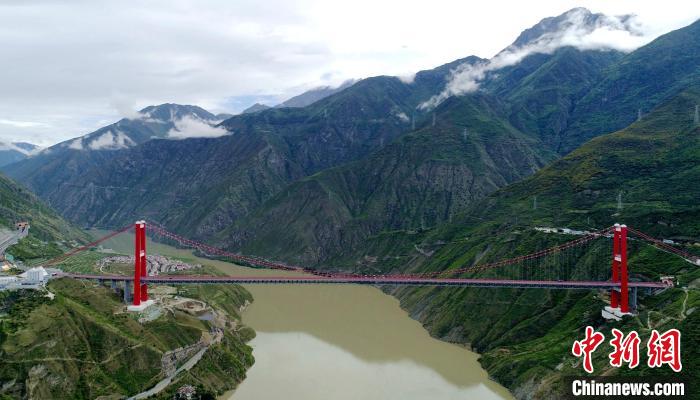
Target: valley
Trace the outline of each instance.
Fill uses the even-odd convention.
[[[488,379],[477,362],[477,355],[460,346],[441,342],[431,337],[399,307],[398,302],[375,288],[359,286],[271,285],[243,285],[253,296],[252,304],[242,313],[242,322],[255,330],[256,336],[250,343],[255,361],[243,383],[231,395],[231,399],[255,399],[268,396],[290,396],[309,399],[324,399],[330,387],[337,388],[340,398],[383,399],[390,393],[401,398],[418,399],[431,392],[442,393],[447,398],[470,396],[487,399],[507,399],[512,398],[506,390]],[[160,254],[184,258],[191,262],[214,267],[223,273],[240,276],[278,275],[281,273],[241,267],[227,262],[201,258],[162,244],[153,244],[153,248]],[[105,246],[123,252],[129,252],[132,244],[129,235],[105,242]],[[309,383],[300,387],[289,384],[299,378]],[[329,362],[333,362],[334,370],[326,369]],[[385,387],[379,392],[375,391],[378,386]]]
[[[0,145],[0,234],[3,238],[3,274],[16,274],[36,265],[63,270],[37,290],[0,291],[0,398],[189,398],[190,394],[234,400],[269,398],[338,399],[560,399],[570,392],[569,377],[680,380],[693,388],[700,380],[700,222],[700,19],[642,42],[634,15],[611,16],[575,8],[532,25],[490,59],[470,55],[408,76],[379,75],[313,88],[273,104],[253,95],[237,115],[171,102],[144,107],[87,133],[40,149],[17,139]],[[643,344],[659,331],[682,331],[682,371],[641,363],[637,368],[612,366],[605,350],[591,356],[596,373],[585,372],[571,345],[589,326],[611,338],[615,330],[635,331]],[[141,256],[144,274],[134,267],[134,233],[125,227],[146,220],[147,246]],[[137,307],[146,281],[155,303]],[[10,230],[24,221],[32,225],[28,235],[19,237]],[[638,44],[626,47],[606,35],[614,33]]]

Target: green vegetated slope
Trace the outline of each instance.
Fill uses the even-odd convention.
[[[5,292],[1,294],[2,313],[0,317],[0,350],[3,367],[0,371],[0,379],[3,383],[2,394],[20,398],[94,398],[102,396],[135,394],[152,386],[163,377],[161,370],[161,356],[166,351],[198,342],[202,331],[208,330],[207,323],[184,313],[168,314],[155,321],[142,324],[131,314],[124,313],[120,299],[107,288],[78,281],[63,279],[50,283],[49,290],[56,295],[54,299],[50,299],[40,292]],[[250,334],[247,330],[244,336],[232,330],[227,332],[224,342],[207,350],[211,353],[199,368],[202,372],[192,371],[192,376],[207,383],[207,389],[214,393],[232,389],[245,377],[245,371],[253,362],[250,348],[245,343]],[[219,288],[216,294],[227,297],[231,305],[250,296],[231,286],[226,292]],[[228,360],[221,364],[211,361],[212,357]]]
[[[14,229],[14,222],[27,221],[31,224],[31,233],[44,240],[55,240],[66,237],[71,238],[81,237],[81,233],[62,219],[56,212],[47,206],[31,192],[25,188],[0,174],[0,226]]]
[[[651,66],[645,66],[647,72],[662,76],[669,67],[668,57],[680,54],[697,44],[688,39],[695,36],[695,24],[661,38],[627,56],[617,51],[581,51],[567,46],[549,54],[532,54],[517,64],[492,72],[483,82],[481,96],[470,95],[447,101],[435,110],[437,127],[431,127],[431,113],[416,132],[406,134],[361,160],[327,170],[293,183],[234,226],[217,235],[221,242],[246,252],[314,264],[326,263],[346,268],[359,261],[353,255],[356,249],[367,245],[366,237],[396,230],[421,230],[446,221],[472,203],[500,187],[529,175],[539,167],[538,160],[551,160],[548,152],[565,153],[590,138],[589,134],[580,135],[570,126],[580,102],[584,102],[603,81],[624,83],[628,77],[612,72],[621,64],[640,65],[651,61]],[[662,92],[655,86],[634,98],[627,98],[620,107],[655,105],[673,92]],[[676,92],[692,83],[691,77],[700,64],[691,58],[686,67],[675,75],[681,80],[674,84]],[[504,146],[503,126],[517,133],[516,143],[529,143],[530,150],[525,151],[519,146]],[[621,127],[619,121],[601,120],[597,128],[605,132]],[[534,160],[528,167],[513,160]],[[500,99],[496,107],[489,96],[486,92]],[[661,54],[666,54],[667,62],[656,62]],[[590,120],[599,119],[598,115],[591,111]],[[521,140],[523,136],[530,136],[534,141]],[[483,147],[473,146],[475,138]],[[529,151],[534,157],[523,156]]]
[[[662,102],[672,97],[700,79],[700,20],[688,26],[661,36],[650,43],[629,54],[606,69],[603,74],[603,79],[592,88],[575,106],[570,124],[563,134],[562,148],[566,153],[592,137],[621,129],[635,121],[640,110],[645,115]]]
[[[8,173],[32,189],[69,219],[84,225],[99,226],[120,226],[142,216],[156,219],[174,229],[204,237],[231,224],[277,193],[289,183],[323,169],[362,157],[410,129],[411,124],[407,115],[418,103],[423,84],[409,85],[393,77],[377,77],[363,80],[341,92],[303,108],[283,108],[236,116],[226,121],[222,127],[231,131],[230,135],[214,139],[154,140],[129,148],[96,151],[61,149],[61,154],[69,153],[72,161],[62,169],[47,156],[28,160],[7,167]],[[428,75],[426,81],[434,82],[437,78]]]
[[[687,251],[699,253],[700,227],[697,223],[700,191],[696,183],[700,181],[700,129],[693,121],[693,112],[700,99],[700,88],[691,88],[677,95],[625,130],[597,138],[527,179],[498,191],[449,223],[431,231],[411,234],[400,232],[375,236],[375,242],[361,258],[383,260],[381,264],[394,270],[436,271],[483,263],[530,252],[576,238],[535,232],[536,225],[585,229],[607,227],[619,221],[656,236],[680,241]],[[421,320],[433,335],[448,340],[470,344],[483,354],[482,363],[492,376],[508,387],[520,398],[556,396],[564,390],[563,375],[581,375],[581,368],[569,353],[572,341],[582,335],[584,326],[593,325],[609,333],[611,327],[635,328],[646,340],[652,327],[663,330],[673,327],[685,332],[683,358],[688,365],[682,376],[690,382],[697,382],[698,315],[693,308],[699,305],[698,287],[700,269],[684,260],[633,241],[630,250],[630,263],[633,279],[655,279],[667,274],[678,276],[681,287],[666,291],[663,295],[643,297],[639,316],[618,324],[603,322],[599,313],[607,301],[605,294],[573,291],[429,288],[398,290],[394,292],[413,316]],[[563,261],[574,264],[569,272],[573,278],[595,265],[602,265],[604,270],[610,262],[609,244],[596,246]],[[632,371],[620,370],[606,371],[612,374],[652,374],[646,367]],[[411,250],[413,246],[434,251],[430,258]],[[596,367],[605,370],[607,363],[603,354],[597,359]],[[617,196],[622,189],[622,209],[618,209]],[[485,276],[497,276],[497,272],[487,272]],[[652,373],[668,374],[668,369]],[[538,208],[533,209],[535,195]]]
[[[199,320],[196,316],[179,312],[166,312],[154,321],[141,323],[135,314],[126,313],[121,289],[118,294],[103,286],[87,282],[61,279],[50,282],[47,289],[55,296],[52,300],[45,292],[25,290],[0,293],[0,397],[19,398],[73,399],[131,395],[148,389],[164,377],[161,366],[161,358],[164,352],[195,343],[211,328],[210,322]],[[202,359],[191,371],[178,375],[173,384],[161,395],[172,394],[180,382],[200,386],[200,393],[219,394],[234,388],[244,379],[246,371],[253,363],[252,349],[245,343],[254,336],[254,331],[240,324],[239,307],[253,299],[243,287],[232,285],[208,285],[199,287],[178,289],[178,295],[204,301],[230,321],[223,333],[223,340],[209,348]],[[30,266],[37,265],[47,258],[63,252],[72,244],[65,241],[42,242],[31,235],[9,250]],[[57,266],[65,271],[97,273],[97,261],[108,254],[89,251],[69,258]],[[109,273],[124,273],[123,268],[118,266]],[[31,208],[27,215],[34,216],[37,210]]]
[[[563,134],[568,128],[577,103],[604,77],[607,68],[620,60],[624,54],[615,50],[601,51],[590,50],[584,51],[569,47],[564,47],[551,54],[534,54],[527,57],[517,64],[498,71],[496,77],[485,85],[487,89],[505,99],[510,106],[510,120],[515,127],[538,138],[553,151],[563,154],[586,141],[587,137],[574,137],[572,142],[563,147]]]
[[[430,126],[434,112],[417,107],[443,90],[457,68],[487,61],[471,56],[429,70],[418,72],[412,82],[392,77],[380,76],[362,80],[337,93],[302,108],[275,108],[232,117],[222,124],[233,136],[213,139],[190,139],[174,143],[168,140],[154,140],[121,150],[83,151],[63,149],[56,154],[71,154],[65,168],[57,168],[61,163],[51,161],[51,153],[6,167],[8,173],[34,190],[70,220],[84,225],[116,227],[142,216],[156,219],[174,230],[203,238],[210,238],[264,207],[264,203],[301,179],[323,170],[366,158],[380,150],[401,135]],[[537,138],[546,138],[541,147],[554,148],[549,137],[558,133],[565,124],[570,106],[595,81],[604,67],[615,61],[620,53],[608,51],[583,51],[567,48],[550,55],[534,55],[514,67],[497,71],[484,82],[483,90],[500,98],[504,103],[496,117],[487,103],[484,110],[465,109],[483,120],[481,125],[502,124],[504,118],[514,120],[521,131]],[[225,245],[234,247],[253,233],[243,232],[226,239]],[[510,163],[510,159],[482,159],[476,154],[472,165]],[[566,104],[563,117],[554,108]],[[425,147],[443,145],[426,139]],[[545,127],[553,132],[540,134],[537,129]],[[483,131],[482,141],[487,141],[491,138]],[[514,175],[523,176],[519,170]]]
[[[211,229],[222,245],[250,253],[275,257],[297,262],[347,267],[361,260],[352,257],[356,249],[367,245],[366,237],[396,230],[421,230],[445,221],[494,190],[534,172],[551,152],[563,154],[597,134],[575,121],[594,122],[598,133],[613,131],[633,121],[637,114],[620,120],[600,117],[606,115],[625,115],[627,108],[652,107],[691,84],[700,62],[682,55],[694,52],[697,23],[666,35],[627,55],[614,51],[585,51],[564,47],[550,54],[533,54],[515,65],[498,70],[487,76],[482,85],[482,93],[449,100],[434,111],[437,127],[432,127],[433,112],[418,114],[417,131],[405,133],[355,161],[327,169],[308,177],[290,180],[289,185],[259,203],[258,207],[248,208],[236,218],[219,218],[221,229]],[[306,166],[328,164],[320,158],[309,158],[289,138],[304,137],[304,143],[314,140],[331,155],[353,142],[338,133],[323,135],[324,148],[314,132],[323,131],[323,115],[340,118],[336,126],[353,133],[356,126],[334,108],[340,103],[345,109],[354,104],[383,104],[381,94],[394,93],[390,98],[403,99],[389,104],[399,110],[429,96],[445,82],[445,70],[455,69],[462,61],[417,75],[415,85],[424,89],[407,92],[407,86],[392,78],[379,78],[375,81],[359,84],[315,104],[316,116],[306,121],[304,130],[289,124],[289,116],[276,110],[257,113],[255,119],[266,115],[270,132],[285,132],[286,137],[268,136],[288,154],[306,157]],[[673,82],[668,88],[649,81],[638,95],[607,104],[603,114],[584,105],[595,103],[594,98],[613,89],[600,89],[602,85],[627,87],[634,74],[642,81],[645,77],[668,74]],[[521,146],[502,146],[505,126],[519,144],[529,143],[527,151]],[[687,65],[677,70],[671,60],[680,56]],[[236,130],[246,130],[245,119],[238,119]],[[373,121],[357,121],[369,130]],[[624,67],[629,69],[629,74],[614,72]],[[484,61],[470,57],[466,62],[476,63]],[[305,110],[295,110],[300,116],[305,114]],[[518,164],[529,159],[530,165]],[[391,111],[388,104],[383,112]]]
[[[22,221],[26,221],[30,223],[29,235],[23,239],[17,244],[9,248],[7,252],[20,259],[26,259],[38,257],[48,257],[59,254],[66,248],[74,244],[78,241],[85,241],[87,237],[84,233],[66,221],[30,191],[1,174],[0,175],[0,228],[15,230],[14,223]]]
[[[224,232],[220,237],[223,242],[239,241],[244,252],[280,257],[302,263],[317,264],[352,253],[365,244],[365,238],[381,231],[396,229],[424,229],[448,220],[474,202],[499,188],[533,173],[553,157],[540,142],[520,132],[508,123],[504,105],[494,97],[482,94],[447,99],[435,112],[435,126],[430,123],[414,132],[402,136],[365,159],[327,170],[296,182],[270,200],[261,208],[234,228]]]

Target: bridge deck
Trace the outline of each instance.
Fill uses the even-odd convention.
[[[370,276],[352,277],[330,277],[314,276],[286,277],[282,276],[276,277],[263,276],[259,277],[213,276],[160,275],[160,276],[141,277],[141,283],[202,284],[230,283],[235,284],[350,284],[383,285],[428,286],[496,287],[531,288],[572,289],[608,289],[619,288],[621,284],[608,281],[555,281],[533,280],[510,280],[455,278],[418,278],[396,277],[374,277]],[[78,279],[132,281],[133,276],[103,275],[77,274],[63,274],[62,276]],[[659,282],[629,282],[629,288],[665,288],[666,284]]]

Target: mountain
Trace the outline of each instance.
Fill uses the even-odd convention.
[[[125,118],[113,124],[106,126],[86,135],[54,145],[15,163],[2,167],[6,173],[43,197],[47,191],[70,180],[74,176],[93,167],[102,165],[122,150],[135,147],[154,138],[200,136],[225,134],[225,130],[217,130],[213,125],[219,121],[216,116],[197,106],[169,104],[163,104],[159,106],[150,106],[143,109],[133,118]]]
[[[698,22],[628,53],[607,49],[580,49],[565,44],[529,52],[511,64],[469,57],[417,74],[412,82],[385,76],[367,78],[303,107],[280,107],[234,116],[215,126],[208,116],[192,116],[208,134],[171,141],[176,122],[169,130],[119,141],[110,127],[107,145],[91,151],[90,146],[107,132],[56,147],[57,159],[47,158],[51,150],[5,168],[73,222],[88,226],[119,227],[141,217],[155,220],[180,233],[247,253],[320,267],[371,273],[441,271],[464,265],[488,262],[546,247],[565,240],[533,229],[538,226],[601,228],[621,221],[656,235],[690,244],[700,242],[698,188],[699,130],[692,117],[700,98],[698,79]],[[469,345],[483,354],[482,363],[489,373],[521,398],[561,398],[563,376],[579,373],[569,355],[571,339],[587,324],[606,329],[598,314],[606,298],[593,292],[418,287],[387,289],[436,337]],[[642,298],[641,326],[636,319],[620,326],[648,335],[650,326],[681,327],[684,332],[698,332],[698,296],[673,288],[658,297]],[[622,30],[634,30],[629,17],[607,18],[579,9],[540,23],[522,34],[504,53],[556,43],[573,31],[589,33],[606,24],[618,24]],[[684,286],[697,287],[698,271],[659,252],[634,247],[635,278],[656,279],[662,272],[677,275]],[[482,73],[475,90],[443,98],[434,109],[420,106],[442,94],[464,70]],[[576,255],[579,265],[610,265],[600,248]],[[691,344],[686,360],[695,367],[697,346]],[[629,374],[649,374],[643,366]],[[670,318],[655,318],[650,308]],[[679,312],[683,303],[689,304],[688,312]],[[605,374],[627,373],[606,369]],[[151,116],[136,119],[151,123]]]
[[[539,138],[553,150],[560,154],[565,154],[595,135],[620,129],[633,121],[609,127],[601,126],[598,130],[582,135],[577,128],[570,126],[580,103],[600,81],[610,77],[608,69],[621,62],[626,53],[618,50],[615,43],[604,44],[591,39],[597,32],[613,32],[633,37],[642,35],[631,15],[611,16],[591,12],[584,8],[575,8],[558,16],[545,18],[532,27],[522,32],[516,40],[487,62],[479,66],[484,75],[479,88],[498,95],[511,104],[511,122],[518,128]],[[591,114],[585,113],[582,118],[588,118]]]
[[[476,202],[450,222],[424,232],[394,231],[374,236],[352,259],[361,261],[353,265],[370,273],[408,271],[414,272],[447,270],[466,265],[482,264],[526,253],[576,238],[537,232],[534,227],[545,226],[595,230],[620,222],[659,237],[676,240],[689,251],[699,255],[696,244],[700,241],[699,207],[700,190],[695,183],[700,181],[700,127],[693,117],[695,106],[700,100],[700,86],[694,85],[658,106],[642,120],[621,131],[596,138],[526,179],[507,186]],[[570,343],[588,324],[608,333],[613,326],[624,331],[636,329],[645,341],[652,327],[661,330],[676,328],[684,332],[695,332],[700,326],[700,316],[682,312],[680,306],[685,300],[687,309],[700,306],[700,298],[688,294],[683,287],[696,287],[699,270],[681,259],[632,241],[629,260],[633,279],[657,280],[661,275],[675,275],[680,286],[655,296],[641,297],[640,316],[646,322],[641,326],[635,318],[616,325],[605,322],[598,311],[606,304],[606,298],[598,293],[586,291],[550,291],[507,289],[406,288],[391,290],[413,317],[419,319],[434,336],[453,342],[468,343],[482,355],[481,363],[495,379],[510,388],[517,398],[560,398],[567,389],[565,377],[580,373],[580,367],[570,355]],[[595,247],[563,259],[576,262],[570,273],[574,274],[590,265],[609,265],[609,246],[607,242],[603,248]],[[644,365],[635,370],[610,368],[605,351],[595,360],[596,372],[605,375],[626,375],[673,374],[670,370],[650,370]],[[688,360],[681,377],[689,381],[697,380],[698,336],[689,333],[683,360]],[[621,192],[622,208],[618,207],[617,197]]]
[[[257,103],[255,103],[255,104],[242,111],[241,114],[245,114],[254,113],[265,110],[270,108],[272,107],[263,104]]]
[[[621,129],[633,122],[664,101],[672,97],[700,79],[700,20],[688,26],[661,36],[650,43],[628,54],[617,62],[606,68],[601,79],[574,107],[571,119],[562,134],[561,152],[566,153],[592,137]]]
[[[697,39],[700,32],[700,21],[662,36],[632,52],[624,53],[615,49],[614,45],[607,46],[591,40],[592,32],[605,31],[627,32],[631,38],[641,35],[632,16],[611,17],[577,8],[556,17],[546,18],[531,28],[526,30],[510,45],[492,59],[477,63],[473,68],[458,68],[458,85],[466,85],[461,80],[482,76],[473,82],[482,90],[501,96],[512,106],[511,122],[522,131],[537,136],[555,152],[564,155],[593,137],[621,129],[635,121],[638,117],[696,81],[700,73],[700,45]]]
[[[28,186],[72,221],[89,226],[119,226],[143,215],[159,221],[173,229],[203,238],[217,237],[223,245],[267,252],[258,233],[274,240],[274,230],[263,233],[264,212],[276,210],[278,195],[308,189],[314,180],[301,181],[318,173],[329,189],[313,191],[318,200],[330,191],[352,196],[340,203],[326,204],[331,214],[343,215],[341,224],[334,218],[319,222],[314,228],[337,235],[350,228],[354,235],[377,231],[384,222],[400,228],[432,226],[450,218],[469,204],[496,189],[532,173],[552,157],[552,152],[565,153],[568,144],[586,139],[571,128],[572,116],[594,87],[609,78],[609,72],[638,52],[654,57],[644,47],[628,55],[612,50],[580,50],[565,46],[547,53],[535,52],[515,64],[489,71],[481,84],[480,97],[453,96],[444,108],[429,111],[417,107],[443,90],[461,69],[478,68],[491,61],[471,56],[416,74],[412,82],[384,76],[364,79],[307,106],[276,108],[235,116],[212,128],[212,115],[200,109],[182,109],[195,115],[187,120],[208,122],[202,126],[222,137],[194,138],[178,141],[158,139],[174,134],[173,104],[143,110],[140,118],[119,122],[141,126],[159,120],[160,134],[133,135],[132,144],[94,151],[69,151],[71,143],[89,149],[94,141],[117,127],[106,127],[94,134],[58,145],[37,156],[4,168],[8,174]],[[443,156],[437,153],[461,137],[463,127],[476,127],[473,137],[493,151],[490,140],[517,138],[518,145],[495,153],[471,151],[479,146],[469,136],[460,143],[469,143],[446,169],[447,176],[437,179],[434,173],[416,176],[418,191],[400,191],[403,203],[392,211],[388,205],[399,195],[388,189],[409,176],[396,173],[370,201],[364,198],[375,190],[364,187],[341,189],[348,175],[365,182],[369,173],[388,173],[372,168],[391,164],[403,156],[399,151],[418,152],[401,139],[407,134],[425,146],[420,158],[412,159],[424,168]],[[438,212],[428,216],[418,205],[432,196],[439,198]],[[477,171],[489,171],[475,188],[463,190],[468,175]],[[429,133],[433,115],[452,137]],[[341,256],[330,249],[318,249],[323,256],[301,257],[306,260],[332,259]],[[663,52],[664,40],[647,45]],[[370,218],[357,218],[366,210],[375,210]],[[547,36],[556,36],[551,29],[537,28]],[[291,247],[273,251],[291,256]],[[508,174],[500,164],[517,166]],[[300,216],[300,220],[314,221],[313,215]],[[448,174],[455,174],[455,180],[448,185]],[[543,35],[526,34],[530,41]],[[522,37],[513,44],[530,43]],[[384,210],[392,217],[381,216],[378,210]],[[569,13],[568,20],[582,11]],[[408,172],[410,164],[400,166]],[[285,234],[302,231],[294,228]],[[321,241],[320,236],[307,243]]]
[[[347,80],[337,87],[325,86],[312,89],[291,98],[275,106],[276,108],[295,107],[305,107],[314,103],[320,100],[343,90],[357,82],[356,80]]]
[[[589,34],[599,29],[606,28],[613,30],[627,31],[638,35],[642,35],[636,28],[633,22],[634,15],[625,15],[613,17],[600,13],[592,13],[587,9],[582,7],[578,7],[567,11],[556,17],[548,17],[543,19],[535,25],[523,31],[513,43],[503,51],[510,51],[514,49],[521,48],[534,45],[541,41],[572,34],[574,31],[579,35]]]
[[[196,130],[197,128],[205,130],[211,126],[221,121],[219,117],[197,106],[172,104],[164,104],[156,106],[150,106],[143,109],[131,118],[124,118],[115,123],[108,125],[86,135],[65,141],[48,148],[33,158],[41,159],[49,154],[71,152],[68,150],[82,150],[86,151],[105,150],[117,150],[132,147],[154,138],[181,137],[180,133],[184,128]]]
[[[401,229],[424,229],[446,221],[473,202],[506,185],[533,173],[552,158],[541,143],[523,134],[508,123],[504,105],[491,95],[477,94],[446,100],[435,112],[435,125],[430,121],[415,131],[404,135],[363,159],[326,170],[296,182],[269,200],[259,209],[232,228],[221,234],[223,243],[233,243],[245,252],[286,259],[308,266],[328,261],[328,257],[346,254],[362,246],[366,239],[380,232]]]
[[[233,114],[223,113],[220,113],[215,115],[215,120],[219,121],[222,121],[230,118],[233,117]]]
[[[96,131],[75,139],[58,144],[49,148],[48,153],[57,150],[61,147],[66,147],[73,150],[116,150],[131,147],[155,138],[180,137],[177,132],[182,130],[184,124],[189,122],[197,128],[206,128],[219,122],[216,116],[197,106],[172,104],[164,104],[157,106],[150,106],[140,110],[134,118],[124,118],[115,123],[99,129]]]
[[[4,363],[0,373],[2,398],[69,399],[125,398],[153,387],[167,375],[166,361],[182,363],[183,359],[174,359],[174,350],[195,345],[209,334],[212,325],[203,323],[198,316],[187,313],[167,313],[148,323],[138,322],[123,312],[124,303],[115,291],[103,285],[89,285],[74,279],[54,279],[47,285],[51,298],[40,290],[0,291],[0,309],[4,310],[0,330],[0,354]],[[206,304],[229,324],[219,331],[223,339],[218,343],[213,343],[192,368],[173,377],[173,383],[158,394],[163,398],[174,398],[177,388],[186,384],[196,385],[204,398],[215,398],[214,394],[232,390],[245,378],[246,371],[253,363],[252,348],[245,343],[255,334],[251,329],[241,325],[238,308],[253,298],[240,286],[229,285],[216,287],[208,285],[190,290],[187,296]]]
[[[555,158],[551,153],[565,152],[572,140],[581,141],[586,137],[566,137],[572,131],[568,126],[578,102],[587,96],[591,89],[607,78],[608,70],[629,59],[642,60],[635,52],[629,55],[613,50],[581,50],[566,46],[550,53],[532,53],[517,64],[496,70],[482,84],[482,98],[495,97],[501,101],[498,113],[488,112],[492,103],[483,101],[470,105],[466,99],[473,99],[470,94],[445,99],[446,108],[434,109],[440,127],[452,135],[439,134],[424,125],[418,131],[406,134],[364,159],[322,172],[294,183],[237,224],[218,235],[220,242],[252,254],[263,254],[299,263],[348,267],[361,258],[354,250],[367,247],[367,238],[386,232],[401,230],[419,230],[445,222],[477,200],[500,188],[533,173],[547,161]],[[600,25],[600,16],[574,9],[559,21],[571,21],[571,14],[589,16],[591,29]],[[471,58],[440,67],[444,71],[458,70],[468,62],[475,66],[482,64],[483,60]],[[638,50],[645,57],[654,57],[650,49],[664,47],[656,41]],[[498,137],[496,126],[509,126],[515,136]],[[497,148],[500,142],[519,143],[505,150]],[[427,75],[421,72],[415,79],[424,81]],[[482,143],[486,150],[473,152]],[[668,66],[659,64],[660,74]],[[450,73],[442,73],[441,78],[449,77]],[[551,36],[553,31],[540,29]],[[693,33],[694,26],[685,29]],[[675,44],[668,51],[675,52]],[[534,34],[526,34],[532,40]]]
[[[580,50],[567,46],[558,49],[550,54],[536,53],[528,56],[515,65],[505,67],[495,71],[492,78],[483,84],[483,89],[502,98],[510,105],[510,121],[518,129],[542,140],[551,150],[561,154],[582,143],[583,138],[571,138],[569,145],[563,146],[565,132],[569,129],[570,121],[579,101],[603,78],[607,68],[624,58],[624,53],[613,50],[600,51],[596,50]]]
[[[30,223],[29,235],[6,250],[18,259],[23,260],[40,257],[51,257],[62,253],[68,248],[75,246],[75,242],[85,242],[89,238],[84,233],[66,221],[28,190],[0,173],[0,230],[15,230],[14,223],[26,221]]]
[[[406,113],[416,106],[418,99],[411,99],[412,91],[396,77],[369,78],[343,91],[304,108],[282,108],[235,116],[222,123],[222,127],[233,133],[216,138],[197,138],[182,140],[153,139],[139,145],[112,151],[73,151],[69,162],[61,160],[48,164],[31,165],[27,161],[12,165],[8,172],[25,183],[70,219],[81,224],[103,226],[126,223],[138,215],[160,220],[184,231],[205,235],[222,230],[294,181],[323,169],[363,157],[411,128]]]
[[[30,191],[0,173],[0,227],[14,229],[14,222],[29,221],[31,226],[30,233],[43,240],[58,240],[82,238],[85,236],[65,221],[54,211],[48,207]]]
[[[24,182],[71,220],[84,225],[109,226],[127,223],[138,215],[158,220],[171,228],[205,237],[213,235],[231,226],[241,218],[248,215],[291,183],[320,171],[363,158],[392,142],[396,138],[412,129],[430,123],[431,115],[423,114],[414,115],[416,106],[447,80],[450,69],[444,66],[417,74],[413,83],[406,83],[395,77],[378,77],[365,79],[344,90],[303,108],[275,108],[251,114],[238,115],[223,122],[221,126],[234,134],[211,139],[165,140],[153,139],[137,146],[111,151],[73,152],[74,164],[61,161],[49,166],[30,166],[26,162],[11,166],[7,171]]]
[[[0,167],[22,160],[38,150],[38,146],[28,143],[20,142],[8,143],[0,142]]]

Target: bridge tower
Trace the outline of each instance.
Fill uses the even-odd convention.
[[[141,220],[134,223],[135,239],[134,267],[133,292],[133,300],[132,304],[126,308],[130,311],[141,311],[153,303],[153,300],[149,300],[147,284],[141,284],[141,278],[147,276],[146,249],[146,225],[145,221]]]
[[[619,288],[615,288],[611,290],[610,301],[611,305],[603,310],[603,316],[608,319],[615,319],[619,320],[624,315],[630,315],[629,300],[629,289],[628,287],[629,277],[627,261],[627,234],[628,230],[626,225],[615,224],[613,230],[613,243],[612,274],[611,281],[616,282],[620,284]]]

